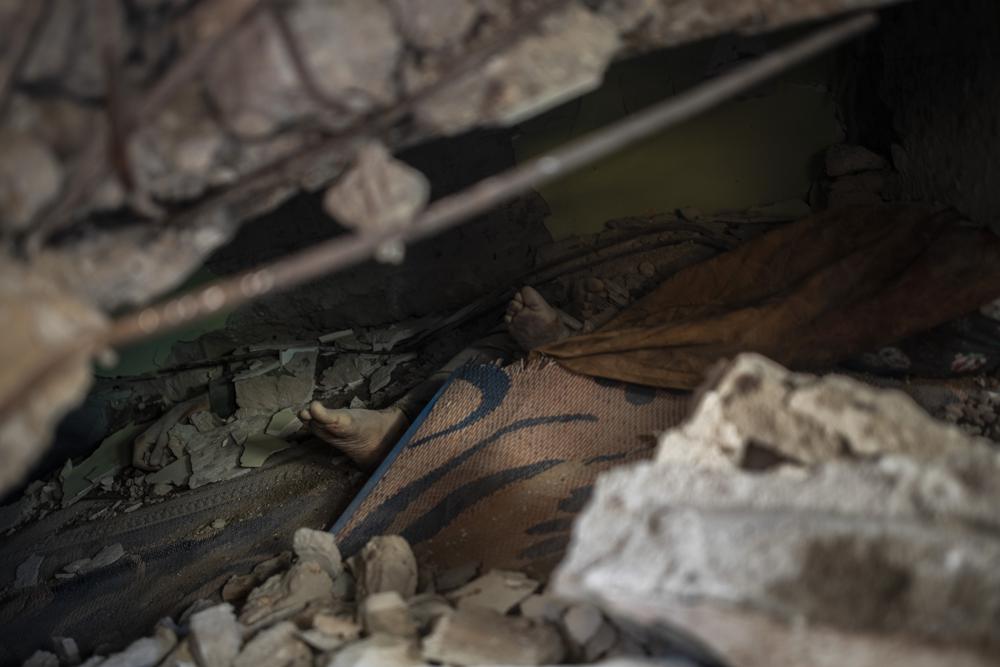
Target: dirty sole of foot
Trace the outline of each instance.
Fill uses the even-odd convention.
[[[544,577],[559,561],[568,542],[572,520],[582,508],[599,473],[613,466],[650,457],[659,432],[679,423],[686,414],[689,395],[574,375],[554,364],[535,363],[502,368],[486,365],[461,368],[377,471],[356,500],[333,528],[345,557],[351,555],[375,535],[398,534],[409,540],[422,563],[441,570],[477,561],[483,568],[509,568]]]
[[[0,549],[0,572],[6,592],[0,596],[0,664],[18,664],[38,648],[51,649],[51,636],[74,637],[83,652],[117,650],[167,615],[176,618],[193,601],[215,595],[231,575],[248,573],[256,563],[287,548],[296,527],[324,527],[342,511],[363,482],[360,474],[340,459],[334,459],[327,447],[309,444],[278,454],[262,468],[235,479],[186,492],[164,502],[106,520],[63,528],[79,510],[72,507],[49,516],[34,526],[6,540]],[[110,565],[67,580],[56,579],[55,574],[76,560],[86,558],[113,544],[121,544],[125,554]],[[32,554],[43,557],[37,584],[20,590],[10,590],[15,569]]]

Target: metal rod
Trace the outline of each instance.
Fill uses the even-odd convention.
[[[574,170],[607,156],[640,139],[689,119],[875,26],[878,18],[872,13],[866,13],[830,25],[771,53],[612,125],[499,174],[485,179],[461,192],[433,203],[408,226],[382,233],[341,237],[323,242],[263,266],[222,279],[120,318],[113,323],[104,342],[108,345],[118,346],[188,324],[277,291],[284,290],[366,260],[383,244],[418,240],[452,227],[513,197],[561,177]]]

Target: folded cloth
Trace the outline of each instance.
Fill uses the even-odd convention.
[[[698,386],[711,364],[744,351],[756,351],[797,370],[818,370],[965,315],[1000,296],[1000,237],[986,230],[964,226],[956,213],[913,206],[882,206],[840,208],[795,222],[751,241],[734,250],[682,270],[592,334],[567,339],[537,350],[573,372],[663,388],[688,389]]]

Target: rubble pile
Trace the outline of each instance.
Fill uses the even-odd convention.
[[[630,634],[613,624],[593,605],[567,602],[540,591],[541,583],[518,572],[495,570],[479,575],[475,563],[439,573],[419,569],[410,545],[398,535],[373,538],[357,555],[344,562],[331,534],[302,527],[294,534],[294,559],[288,553],[257,565],[251,574],[235,576],[221,589],[221,602],[198,601],[176,619],[161,620],[152,636],[137,640],[118,654],[91,657],[83,663],[88,667],[136,667],[144,665],[216,667],[297,666],[338,667],[417,667],[430,664],[469,665],[540,665],[607,660],[606,665],[640,665],[648,650]],[[24,663],[28,667],[77,664],[59,656],[70,639],[58,638],[52,652],[38,651]],[[84,570],[88,563],[70,566]]]
[[[590,505],[578,521],[568,555],[553,579],[556,594],[597,603],[607,612],[643,625],[665,623],[709,646],[724,662],[747,666],[933,664],[996,665],[1000,640],[994,620],[1000,612],[1000,546],[996,508],[1000,502],[1000,453],[993,442],[971,438],[955,426],[932,420],[903,392],[878,390],[846,377],[794,374],[759,356],[746,353],[723,368],[702,392],[689,421],[662,437],[656,461],[611,471],[599,480]]]
[[[302,434],[298,411],[316,397],[332,407],[383,407],[413,384],[432,358],[419,358],[417,352],[392,352],[438,324],[440,318],[425,318],[386,326],[341,330],[305,342],[244,346],[204,359],[206,345],[219,344],[218,340],[177,344],[170,357],[177,371],[164,370],[152,377],[118,378],[113,381],[130,388],[124,396],[118,391],[108,407],[111,423],[132,419],[106,436],[88,457],[68,461],[59,469],[30,484],[18,500],[0,508],[0,533],[9,533],[83,499],[107,501],[85,514],[77,516],[65,525],[109,517],[162,502],[178,491],[196,488],[237,477],[263,465],[270,456],[293,445]],[[165,411],[154,422],[141,417]]]

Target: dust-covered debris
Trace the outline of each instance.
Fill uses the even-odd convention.
[[[694,635],[726,661],[749,666],[783,664],[835,665],[847,653],[857,665],[901,663],[985,665],[995,661],[1000,638],[994,625],[983,620],[1000,612],[1000,579],[991,564],[1000,557],[995,508],[1000,498],[1000,457],[996,450],[928,417],[901,393],[874,390],[846,378],[819,378],[791,373],[755,355],[741,355],[709,384],[689,422],[663,438],[659,460],[609,472],[600,478],[589,506],[577,523],[569,553],[554,578],[557,594],[590,601],[637,623],[666,622]],[[809,466],[773,466],[790,458]],[[693,454],[679,454],[682,442]]]
[[[433,592],[434,573],[427,571],[419,579],[428,589],[404,595],[394,588],[355,597],[338,595],[342,580],[354,578],[345,568],[329,567],[337,575],[332,580],[317,561],[329,561],[337,546],[328,540],[329,533],[302,528],[295,535],[296,561],[287,553],[260,563],[249,576],[258,582],[237,614],[232,605],[199,600],[179,617],[176,625],[167,618],[158,627],[156,636],[135,641],[125,652],[112,657],[118,667],[159,664],[170,667],[228,665],[232,667],[308,667],[315,664],[330,667],[425,667],[433,663],[463,665],[555,665],[566,657],[591,662],[599,653],[611,655],[606,638],[623,636],[598,612],[595,617],[589,610],[564,615],[565,604],[552,616],[529,618],[516,612],[507,615],[482,606],[464,605],[457,608],[445,597]],[[370,541],[369,562],[382,577],[371,586],[392,584],[410,591],[409,579],[384,560],[407,562],[411,547],[399,536],[381,536]],[[222,595],[237,605],[249,581],[228,581]],[[615,643],[616,655],[645,656],[648,650],[641,644]],[[624,660],[601,663],[605,667],[646,667],[641,661]],[[503,576],[522,590],[527,578],[518,573],[504,571]],[[483,578],[491,582],[497,575],[490,573]],[[536,595],[547,603],[555,599]],[[176,641],[175,628],[184,639]],[[521,603],[527,612],[528,599]]]
[[[662,462],[690,462],[702,465],[758,469],[787,464],[813,464],[845,456],[866,458],[890,454],[902,454],[926,460],[974,446],[960,429],[931,418],[904,392],[878,389],[847,377],[834,375],[822,377],[793,373],[759,355],[744,354],[720,371],[717,379],[702,388],[691,418],[661,438],[658,460]]]

